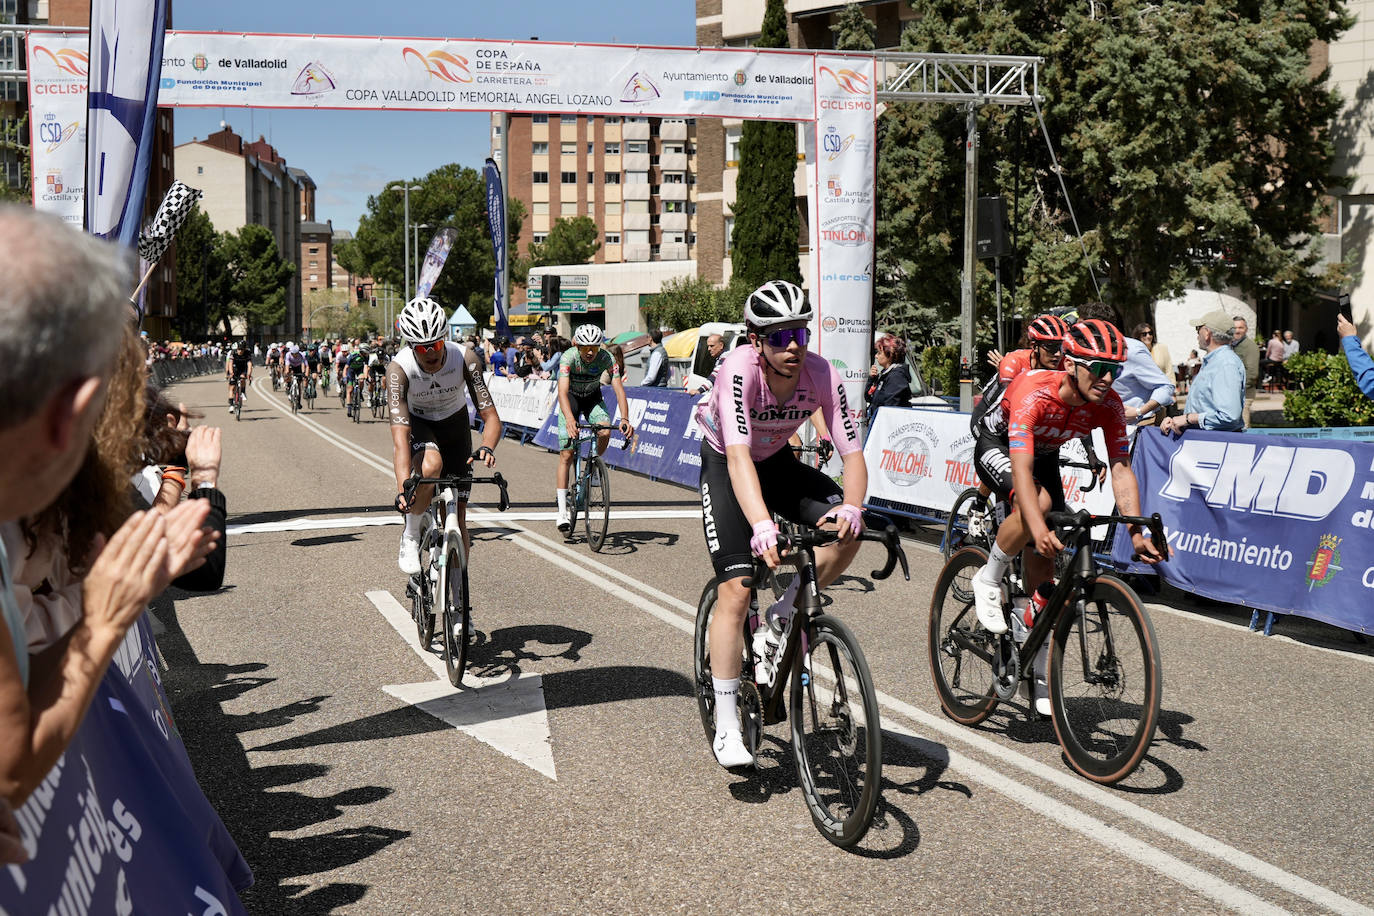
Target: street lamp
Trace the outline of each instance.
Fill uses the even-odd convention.
[[[403,275],[406,302],[410,301],[410,250],[409,213],[408,195],[411,190],[420,190],[423,186],[416,185],[412,186],[402,181],[389,183],[383,191],[399,186],[403,191],[403,242],[404,246]]]
[[[412,286],[418,297],[418,289],[421,270],[420,269],[422,263],[420,253],[418,242],[418,234],[419,230],[423,229],[427,230],[433,227],[428,224],[417,224],[412,227],[414,238],[414,243],[412,249],[414,258],[413,271],[414,281]]]

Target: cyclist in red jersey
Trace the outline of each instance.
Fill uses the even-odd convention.
[[[972,583],[979,622],[991,633],[1000,634],[1008,630],[1000,582],[1013,555],[1030,547],[1023,558],[1023,581],[1028,593],[1051,576],[1053,558],[1064,546],[1045,522],[1045,512],[1065,507],[1058,465],[1059,447],[1100,427],[1105,434],[1114,495],[1121,514],[1140,515],[1138,483],[1130,466],[1123,405],[1111,386],[1127,355],[1124,338],[1116,327],[1098,319],[1075,324],[1063,338],[1067,368],[1061,371],[1029,371],[1019,376],[1008,389],[999,406],[984,416],[975,450],[975,466],[981,480],[1001,496],[1013,502],[1013,510],[999,529],[988,563],[975,574]],[[1130,526],[1134,552],[1146,563],[1158,563],[1163,557],[1138,526]],[[1049,699],[1040,697],[1043,661],[1037,659],[1037,710],[1044,712]]]

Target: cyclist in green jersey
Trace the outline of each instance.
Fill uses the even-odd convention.
[[[364,380],[370,377],[370,348],[365,345],[360,346],[355,345],[346,362],[346,370],[347,387],[345,399],[347,416],[352,416],[352,409],[353,388]]]
[[[570,526],[567,498],[570,473],[577,441],[577,420],[583,417],[591,424],[609,424],[609,417],[605,407],[600,380],[603,372],[608,372],[618,403],[618,428],[627,438],[633,435],[633,428],[628,420],[628,405],[619,366],[609,352],[602,347],[603,335],[601,328],[588,324],[578,327],[574,335],[574,346],[567,349],[561,358],[558,374],[558,397],[559,407],[558,430],[560,457],[556,478],[557,526],[559,531],[566,532]],[[599,430],[596,435],[597,455],[604,454],[609,444],[610,430]]]

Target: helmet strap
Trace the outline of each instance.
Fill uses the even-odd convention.
[[[775,367],[768,356],[764,351],[765,344],[762,338],[762,334],[756,334],[756,345],[766,371],[770,371],[780,377],[790,379],[794,375],[781,371]]]

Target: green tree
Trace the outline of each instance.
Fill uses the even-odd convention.
[[[207,214],[197,205],[177,233],[175,244],[175,263],[178,319],[183,337],[190,340],[212,327],[221,325],[223,320],[223,303],[226,298],[228,279],[224,250],[220,238]]]
[[[874,51],[877,28],[876,23],[868,18],[858,4],[851,2],[838,13],[834,23],[829,27],[835,36],[835,49],[841,51]]]
[[[220,235],[222,252],[226,262],[228,279],[225,324],[227,333],[229,315],[241,318],[250,329],[281,324],[284,320],[288,285],[295,270],[295,264],[283,259],[270,229],[256,224],[248,224],[236,233]]]
[[[692,277],[680,277],[664,281],[659,292],[652,297],[644,307],[646,323],[648,327],[669,327],[680,330],[696,327],[708,322],[741,322],[744,299],[753,288],[737,277],[725,288],[716,288],[708,279]]]
[[[599,232],[594,221],[585,215],[571,218],[560,218],[553,223],[545,241],[541,243],[531,242],[528,247],[528,266],[535,267],[554,265],[572,265],[588,263],[600,247]]]
[[[902,38],[903,49],[935,52],[1037,55],[1048,61],[1040,73],[1046,126],[1057,148],[1069,194],[1104,293],[1133,322],[1152,302],[1202,278],[1218,289],[1231,283],[1253,292],[1268,284],[1290,283],[1300,291],[1319,281],[1309,274],[1328,189],[1337,183],[1330,130],[1341,101],[1325,84],[1326,72],[1311,72],[1308,50],[1316,41],[1331,41],[1352,25],[1352,17],[1339,0],[1189,0],[1115,0],[1109,3],[1003,0],[973,8],[956,0],[914,0],[917,18]],[[891,107],[880,130],[878,292],[881,311],[905,298],[946,318],[957,310],[962,239],[963,112],[952,106],[903,104]],[[1004,279],[1015,283],[1018,309],[1026,315],[1096,295],[1034,113],[987,106],[980,110],[980,194],[1001,193],[1016,216],[1014,257],[1003,260]],[[988,310],[991,297],[987,271],[979,267],[980,314]]]
[[[797,162],[797,144],[795,126],[786,122],[746,121],[741,130],[739,160],[731,257],[733,274],[752,289],[770,280],[781,279],[800,284],[799,251],[800,221],[795,200],[794,179]],[[784,0],[767,0],[759,39],[754,46],[764,48],[788,48]]]
[[[1282,411],[1287,422],[1300,427],[1341,427],[1374,425],[1374,402],[1364,396],[1343,353],[1330,354],[1310,351],[1299,353],[1284,362],[1284,370],[1298,388],[1287,392]]]
[[[462,304],[483,324],[491,313],[495,264],[486,212],[485,182],[479,171],[453,163],[438,167],[420,179],[410,179],[406,183],[420,187],[410,192],[410,225],[427,224],[433,228],[421,232],[418,251],[411,254],[418,263],[437,227],[450,226],[457,230],[457,240],[430,295],[451,311]],[[370,197],[352,243],[340,247],[340,264],[353,273],[404,289],[403,263],[405,246],[403,196],[399,187]],[[508,209],[507,231],[512,252],[524,218],[524,208],[513,203]]]
[[[0,180],[0,201],[5,200],[27,204],[31,199],[30,149],[24,141],[28,134],[28,113],[15,120],[0,123],[0,160],[13,159],[19,161],[21,180],[18,187],[12,187],[6,182]]]

